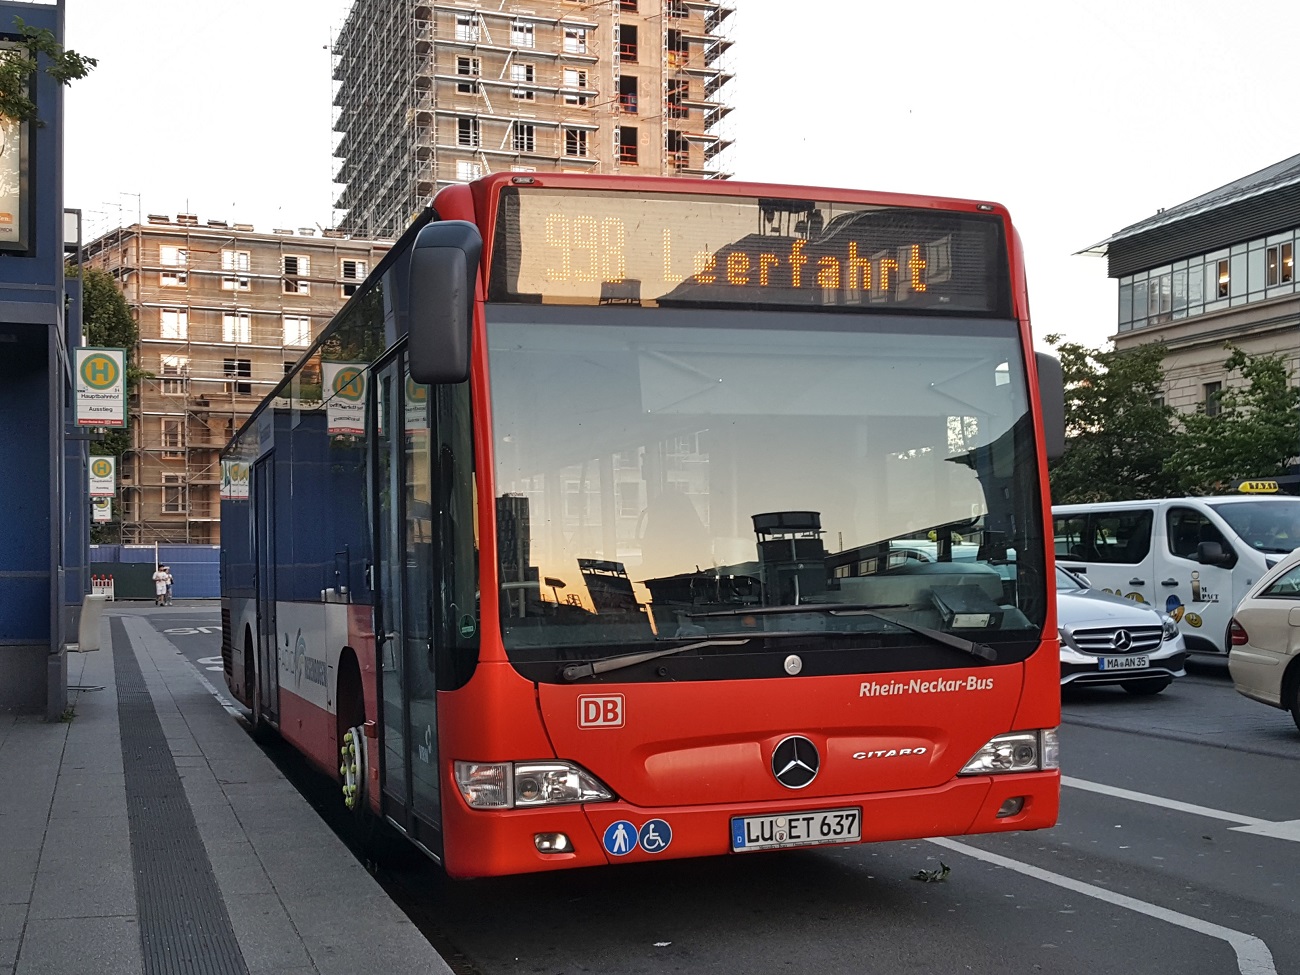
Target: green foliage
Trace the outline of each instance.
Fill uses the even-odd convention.
[[[19,122],[36,120],[36,106],[31,97],[31,77],[38,69],[41,56],[46,59],[45,72],[63,85],[84,77],[98,64],[97,59],[83,56],[74,51],[64,49],[49,30],[27,26],[20,17],[14,17],[14,27],[19,36],[13,47],[0,49],[0,115]]]
[[[1164,346],[1157,342],[1126,351],[1092,349],[1073,342],[1062,342],[1060,336],[1046,337],[1060,355],[1065,386],[1066,451],[1063,457],[1052,465],[1049,476],[1054,504],[1162,497],[1174,490],[1177,482],[1165,462],[1174,448],[1173,409],[1162,402]]]
[[[114,278],[106,272],[96,268],[82,268],[82,287],[83,332],[86,346],[127,349],[127,388],[128,400],[133,395],[140,381],[150,375],[140,368],[137,359],[138,325],[132,316],[128,305]],[[90,443],[91,456],[113,456],[117,458],[119,473],[123,467],[123,455],[130,445],[130,433],[126,430],[113,430],[106,433],[102,440]],[[117,529],[111,524],[91,524],[91,542],[117,541]],[[66,269],[69,277],[77,276],[77,269],[71,266]]]
[[[1230,354],[1223,366],[1228,373],[1239,372],[1245,383],[1226,387],[1218,398],[1219,414],[1207,415],[1202,405],[1195,413],[1181,416],[1183,431],[1168,459],[1167,469],[1180,480],[1184,493],[1209,494],[1230,490],[1233,481],[1242,477],[1264,478],[1285,473],[1291,458],[1300,452],[1300,389],[1292,385],[1283,357],[1276,354],[1251,355],[1229,343]]]

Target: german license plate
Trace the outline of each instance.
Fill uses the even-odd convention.
[[[1099,669],[1109,671],[1142,670],[1149,668],[1149,655],[1136,655],[1134,656],[1112,656],[1099,658]]]
[[[861,808],[846,808],[762,816],[736,817],[731,818],[732,852],[745,852],[813,845],[855,842],[861,839]]]

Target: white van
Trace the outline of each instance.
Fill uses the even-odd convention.
[[[1064,568],[1085,575],[1093,586],[1155,607],[1177,620],[1190,652],[1226,655],[1231,646],[1228,629],[1234,607],[1261,576],[1287,553],[1300,546],[1300,497],[1236,495],[1052,506],[1057,561]]]

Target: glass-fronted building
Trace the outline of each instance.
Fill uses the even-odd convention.
[[[1300,244],[1300,158],[1299,154],[1133,224],[1085,251],[1108,257],[1109,275],[1118,282],[1118,305],[1114,340],[1117,350],[1159,340],[1169,348],[1164,364],[1167,403],[1188,412],[1202,404],[1213,411],[1219,393],[1234,380],[1224,369],[1229,341],[1251,353],[1282,353],[1294,369],[1300,362],[1300,301],[1294,264]]]

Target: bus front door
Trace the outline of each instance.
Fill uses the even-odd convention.
[[[375,475],[380,629],[377,634],[381,681],[385,804],[391,817],[435,854],[441,853],[436,701],[436,690],[430,650],[434,537],[430,447],[433,431],[428,387],[413,382],[399,358],[376,371]]]

